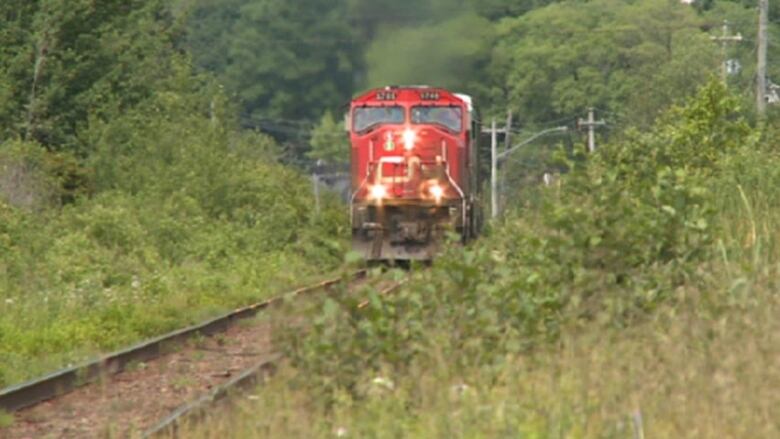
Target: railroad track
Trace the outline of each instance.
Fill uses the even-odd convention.
[[[64,369],[39,379],[8,388],[0,391],[0,409],[15,414],[16,421],[9,427],[0,429],[0,438],[53,437],[149,437],[174,434],[181,422],[194,420],[203,415],[215,403],[243,388],[255,385],[271,374],[280,357],[271,346],[272,327],[269,322],[240,324],[268,314],[261,311],[293,299],[329,290],[338,285],[356,286],[366,277],[366,271],[361,271],[344,278],[330,279],[251,306],[239,309],[203,323],[173,332],[135,346],[74,367]],[[398,282],[380,292],[385,295],[399,287]]]
[[[233,396],[240,395],[245,391],[253,389],[274,373],[277,362],[281,359],[281,355],[276,355],[271,359],[261,362],[247,369],[233,379],[198,399],[182,406],[143,434],[143,438],[170,437],[176,437],[180,426],[185,425],[190,425],[203,419],[220,403],[229,399]],[[380,296],[385,296],[399,289],[405,282],[396,282],[378,292]],[[363,301],[356,306],[361,310],[369,305],[369,301]]]

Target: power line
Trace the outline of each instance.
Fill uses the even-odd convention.
[[[541,137],[550,134],[558,132],[566,132],[569,128],[565,126],[560,126],[558,127],[550,128],[539,132],[533,135],[527,139],[518,144],[514,145],[509,149],[497,155],[497,160],[500,161],[504,160],[510,155],[522,147],[527,145]]]

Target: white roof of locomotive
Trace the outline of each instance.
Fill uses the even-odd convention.
[[[473,113],[474,109],[473,98],[469,95],[461,93],[454,93],[452,94],[464,101],[467,105],[468,111]],[[432,87],[428,85],[410,85],[408,86],[403,86],[403,88],[408,88],[427,89]],[[400,86],[386,86],[385,89],[388,90],[399,87]]]
[[[474,108],[473,103],[473,98],[469,95],[459,93],[455,93],[455,97],[456,96],[464,101],[467,105],[469,112],[473,112]]]

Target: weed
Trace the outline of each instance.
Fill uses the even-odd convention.
[[[146,362],[134,360],[135,361],[131,361],[126,367],[126,370],[130,372],[138,372],[146,370],[148,368],[148,364]]]
[[[180,375],[175,378],[171,381],[171,385],[175,391],[180,391],[185,390],[192,387],[196,383],[193,379],[184,375]]]
[[[15,421],[15,419],[14,415],[9,413],[2,410],[0,410],[0,429],[5,428],[7,428],[13,425]]]

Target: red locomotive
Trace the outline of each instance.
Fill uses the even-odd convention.
[[[370,261],[389,260],[403,261],[432,259],[448,231],[456,233],[465,241],[476,235],[480,225],[478,198],[480,185],[477,140],[480,133],[472,100],[469,96],[452,93],[444,89],[427,87],[388,87],[370,91],[353,100],[347,120],[351,140],[352,184],[351,212],[353,236],[353,249]]]

